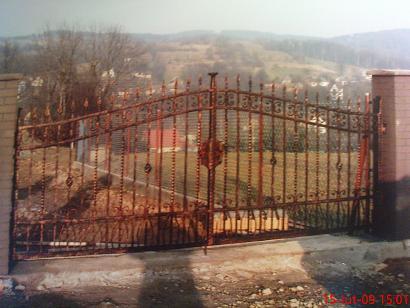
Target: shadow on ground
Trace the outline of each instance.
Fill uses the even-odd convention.
[[[145,268],[144,275],[140,288],[137,302],[140,307],[203,307],[200,296],[195,286],[196,286],[190,263],[190,251],[187,250],[178,256],[179,260],[178,265],[178,269],[174,269],[175,264],[169,264],[169,260],[165,261],[158,260],[154,258],[148,258],[140,259],[143,263]],[[138,258],[138,253],[134,256]]]

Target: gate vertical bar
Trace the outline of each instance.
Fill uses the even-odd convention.
[[[214,147],[216,139],[216,93],[217,89],[216,82],[216,77],[218,73],[213,72],[208,74],[211,78],[210,82],[209,95],[210,99],[209,104],[210,104],[209,121],[209,135],[210,145],[208,155],[209,166],[208,171],[208,191],[207,196],[208,208],[207,231],[207,244],[212,245],[214,241],[213,226],[214,206],[215,202],[214,198],[215,190],[215,151]]]

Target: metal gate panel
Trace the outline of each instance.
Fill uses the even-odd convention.
[[[204,245],[366,228],[371,225],[373,175],[377,173],[377,135],[381,113],[373,113],[369,95],[363,100],[319,99],[319,95],[263,84],[254,87],[251,80],[244,85],[238,77],[231,86],[227,78],[217,80],[217,73],[210,73],[210,87],[204,87],[201,79],[195,85],[188,81],[182,88],[176,81],[172,90],[163,85],[158,93],[148,89],[96,102],[98,112],[89,112],[89,101],[80,106],[72,103],[64,109],[47,107],[26,109],[20,119],[16,152],[16,200],[14,206],[13,255],[16,260],[61,255],[105,253]]]

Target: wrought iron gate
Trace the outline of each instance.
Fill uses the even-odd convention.
[[[96,101],[98,112],[88,113],[89,102],[83,104],[84,113],[67,115],[69,108],[63,113],[61,108],[51,109],[48,105],[43,111],[33,108],[20,116],[16,152],[16,195],[14,208],[13,253],[15,260],[44,256],[88,254],[216,244],[226,242],[329,232],[370,227],[374,181],[377,177],[377,135],[381,113],[371,111],[372,102],[367,94],[364,101],[320,100],[319,96],[286,89],[279,90],[273,85],[260,84],[257,91],[252,91],[252,80],[243,88],[238,77],[232,86],[227,78],[217,85],[216,73],[211,73],[210,88],[203,87],[201,78],[196,86],[188,81],[181,92],[177,81],[170,91],[164,84],[157,94],[154,90],[126,92],[119,98],[114,96],[107,102]]]

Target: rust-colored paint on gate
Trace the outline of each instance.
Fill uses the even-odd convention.
[[[15,260],[45,256],[88,254],[157,249],[214,244],[365,228],[370,226],[373,199],[371,169],[377,168],[376,155],[372,152],[381,114],[371,112],[370,96],[366,96],[364,105],[361,101],[320,99],[317,94],[260,83],[254,92],[252,79],[243,86],[238,75],[235,88],[230,88],[228,78],[223,78],[223,85],[219,87],[217,73],[210,73],[210,87],[204,87],[201,77],[196,84],[188,80],[183,89],[176,80],[173,89],[167,89],[164,82],[159,91],[137,89],[135,93],[125,93],[122,98],[111,97],[107,102],[99,100],[96,113],[87,112],[90,102],[82,102],[84,113],[66,116],[49,106],[43,110],[31,108],[29,116],[22,115],[18,129],[15,214],[13,248]]]

